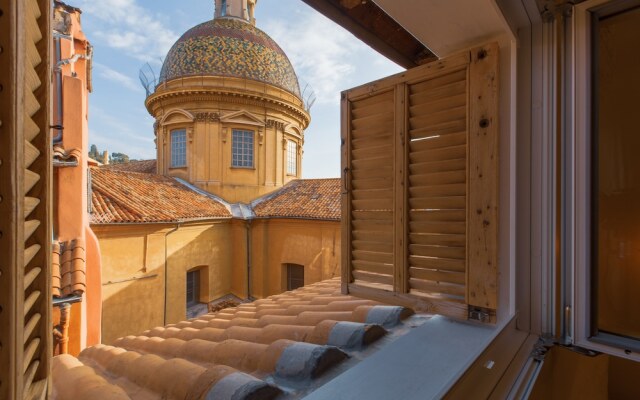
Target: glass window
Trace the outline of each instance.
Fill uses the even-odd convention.
[[[254,167],[254,132],[252,131],[233,129],[232,146],[232,167],[243,167],[250,168]]]
[[[221,0],[221,16],[226,16],[227,12],[227,1],[225,0]]]
[[[295,264],[287,264],[287,290],[293,290],[304,286],[304,266]]]
[[[175,130],[171,132],[171,167],[182,167],[186,166],[186,130],[182,129],[180,130]]]
[[[292,175],[297,175],[297,143],[293,141],[289,140],[287,146],[287,174]]]
[[[191,306],[199,303],[200,293],[200,270],[195,270],[187,273],[186,286],[186,298],[187,306]]]
[[[593,111],[592,154],[593,158],[591,199],[592,203],[592,237],[593,287],[596,297],[593,302],[594,334],[604,339],[609,336],[636,340],[640,339],[640,320],[637,316],[640,308],[640,296],[637,291],[640,286],[640,160],[637,153],[640,148],[637,115],[640,98],[640,80],[637,75],[640,70],[640,8],[599,16],[593,27],[593,59],[594,83],[592,87]],[[640,349],[637,341],[635,347]]]

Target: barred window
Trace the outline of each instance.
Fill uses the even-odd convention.
[[[288,139],[287,148],[287,174],[292,175],[297,175],[297,143]]]
[[[180,130],[175,130],[171,132],[171,167],[186,167],[186,132],[185,128]]]
[[[254,167],[254,132],[252,131],[233,129],[232,146],[232,167],[245,167],[250,168]]]

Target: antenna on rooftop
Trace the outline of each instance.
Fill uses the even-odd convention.
[[[147,97],[154,93],[160,81],[159,73],[158,75],[147,61],[140,69],[139,72],[139,79],[142,85],[146,92]],[[161,60],[161,66],[162,64],[162,58]]]
[[[301,95],[306,111],[309,112],[312,106],[313,106],[317,99],[315,92],[309,83],[299,78],[300,85],[302,88]]]

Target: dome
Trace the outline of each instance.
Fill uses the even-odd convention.
[[[161,70],[160,81],[166,81],[189,76],[225,76],[250,79],[267,83],[283,89],[300,97],[299,83],[294,70],[287,56],[274,40],[265,33],[251,24],[232,18],[217,18],[192,28],[182,35],[170,50]]]

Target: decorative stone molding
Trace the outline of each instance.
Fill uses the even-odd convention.
[[[267,127],[270,127],[275,128],[282,131],[285,129],[285,122],[275,120],[271,119],[267,119]]]
[[[221,138],[222,136],[222,142],[225,143],[227,142],[228,132],[228,127],[227,129],[226,127],[222,129],[222,133]]]
[[[258,132],[258,139],[259,145],[263,145],[264,137],[264,133],[262,129],[259,129]]]
[[[282,140],[283,150],[286,150],[287,149],[287,145],[288,139],[284,138]]]
[[[195,114],[195,121],[198,122],[216,122],[220,121],[220,114],[217,112],[199,112]]]
[[[189,128],[188,127],[187,132],[189,143],[192,143],[193,141],[193,128]]]

